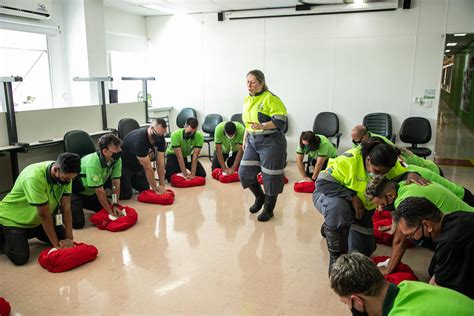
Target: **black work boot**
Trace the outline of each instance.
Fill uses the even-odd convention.
[[[264,208],[262,212],[258,217],[258,221],[264,222],[269,220],[274,216],[273,211],[277,200],[277,196],[273,196],[265,195],[265,199]]]
[[[265,202],[265,196],[261,187],[258,183],[248,187],[255,197],[255,201],[253,205],[249,208],[249,212],[251,213],[255,213],[259,211],[261,209]]]
[[[335,230],[331,230],[327,228],[327,227],[323,225],[326,238],[329,255],[329,274],[333,265],[340,255],[348,253],[348,243],[349,227],[340,228]]]

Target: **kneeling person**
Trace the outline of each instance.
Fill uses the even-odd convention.
[[[11,191],[0,203],[0,252],[5,252],[9,259],[16,265],[23,265],[28,261],[30,253],[28,239],[35,238],[50,244],[56,248],[69,248],[74,246],[73,241],[71,207],[71,181],[80,173],[80,159],[78,155],[71,153],[61,153],[55,161],[47,161],[33,164],[28,166],[20,173]]]
[[[474,214],[460,211],[447,214],[444,213],[426,198],[414,197],[410,197],[402,201],[393,215],[394,221],[399,223],[400,230],[406,237],[416,241],[428,238],[432,240],[436,245],[429,269],[429,273],[431,277],[430,283],[452,289],[464,294],[474,300],[474,270],[472,267],[474,260],[474,231],[472,228],[474,225]]]
[[[216,126],[214,136],[216,149],[212,161],[212,171],[217,168],[221,168],[226,174],[233,174],[238,169],[243,153],[243,149],[242,147],[245,130],[244,126],[238,122],[228,121],[230,122],[222,122]]]
[[[166,179],[171,183],[171,176],[178,173],[182,173],[186,178],[191,179],[197,176],[206,177],[206,173],[202,165],[198,160],[199,155],[204,142],[204,137],[201,132],[197,131],[198,121],[196,118],[188,118],[184,127],[175,131],[171,134],[171,142],[166,151],[167,156],[166,167]],[[187,160],[190,155],[191,157],[191,162]]]
[[[99,151],[87,155],[81,158],[81,169],[80,176],[73,183],[72,209],[73,225],[73,229],[79,229],[85,226],[84,208],[96,212],[105,209],[112,215],[116,216],[120,216],[120,212],[114,209],[109,201],[105,189],[107,185],[113,190],[112,194],[118,197],[120,193],[120,179],[122,170],[121,151],[121,140],[113,134],[106,134],[99,139],[98,143],[99,147]]]
[[[353,315],[424,315],[441,316],[450,315],[465,316],[472,315],[474,308],[474,301],[462,294],[446,288],[436,287],[421,282],[409,281],[403,281],[398,286],[385,280],[374,263],[367,257],[359,253],[353,253],[340,256],[330,272],[330,283],[331,287],[339,297],[341,301],[351,309]]]
[[[327,166],[329,158],[333,158],[337,156],[336,149],[330,141],[323,135],[316,134],[311,131],[305,131],[301,133],[299,145],[296,152],[297,154],[296,161],[299,172],[303,179],[314,181],[316,180],[321,170],[324,170]],[[304,157],[307,153],[308,157],[308,162],[305,170],[303,162]]]

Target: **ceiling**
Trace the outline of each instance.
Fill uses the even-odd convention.
[[[239,10],[261,8],[271,8],[278,7],[295,6],[302,3],[297,0],[104,0],[104,6],[132,14],[146,16],[169,15],[171,11],[187,13],[201,13],[218,12],[232,10]],[[344,3],[344,0],[309,0],[308,2],[320,4],[325,4]],[[145,5],[155,5],[164,9],[161,11],[142,7]]]
[[[445,49],[445,56],[448,57],[458,53],[461,51],[470,44],[474,42],[474,33],[468,33],[464,36],[455,36],[455,34],[447,34],[446,36]],[[457,43],[457,45],[455,46],[447,46],[448,43]],[[450,50],[450,52],[446,52],[446,50]]]

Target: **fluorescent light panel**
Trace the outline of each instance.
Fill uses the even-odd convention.
[[[450,46],[456,46],[457,44],[458,43],[450,42],[452,43],[448,43],[445,45],[449,47]]]
[[[153,4],[149,4],[151,5],[139,5],[141,6],[145,8],[146,8],[150,9],[167,13],[172,14],[176,14],[181,13],[177,11],[169,8]]]
[[[454,34],[454,36],[459,36],[457,37],[466,36],[466,33],[456,33],[458,34]]]

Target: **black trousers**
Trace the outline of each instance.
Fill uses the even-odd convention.
[[[73,225],[73,229],[80,229],[84,227],[85,223],[84,209],[93,210],[91,211],[97,212],[101,210],[102,206],[99,201],[96,194],[89,196],[78,194],[72,194],[71,201],[71,206]]]
[[[167,155],[166,164],[166,174],[165,178],[166,178],[168,182],[170,182],[171,176],[174,174],[181,173],[181,171],[179,165],[177,156],[172,154],[168,154],[170,155]],[[204,168],[198,159],[197,163],[196,172],[196,176],[206,177],[206,172]],[[188,157],[183,157],[185,163],[185,167],[190,170],[191,170],[191,162],[188,161]]]
[[[3,250],[7,256],[14,264],[18,266],[26,264],[29,260],[30,252],[28,241],[29,239],[36,238],[51,245],[51,243],[44,230],[41,224],[33,228],[20,228],[0,225],[0,250]],[[62,240],[66,238],[64,226],[60,225],[61,226],[55,226],[56,233],[59,240]]]
[[[145,172],[143,168],[139,171],[135,171],[124,168],[123,167],[122,172],[120,188],[120,199],[127,200],[131,198],[133,194],[133,189],[134,189],[140,192],[147,190],[151,187],[147,180]]]
[[[224,154],[223,152],[223,157],[226,164],[226,166],[230,168],[234,164],[237,153],[238,152],[233,152],[231,157],[229,157],[229,154]],[[212,164],[211,169],[212,171],[217,168],[221,168],[220,164],[218,160],[216,151],[215,150],[213,156],[212,160]]]

